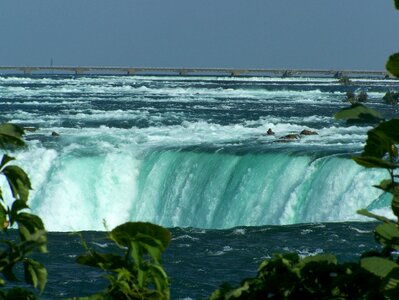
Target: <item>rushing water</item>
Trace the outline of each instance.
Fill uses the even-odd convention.
[[[54,258],[64,254],[72,260],[81,249],[66,232],[78,230],[104,231],[103,219],[110,228],[128,220],[148,221],[173,228],[174,240],[166,255],[166,267],[171,272],[173,297],[204,297],[224,280],[236,280],[252,274],[260,260],[275,251],[297,251],[306,255],[326,251],[342,253],[342,259],[354,259],[362,247],[374,247],[369,223],[349,223],[366,220],[355,213],[361,207],[389,215],[388,197],[371,186],[387,175],[377,170],[365,170],[354,163],[349,157],[361,151],[369,125],[351,125],[333,119],[333,114],[348,104],[343,102],[347,91],[368,91],[368,104],[388,118],[397,116],[398,108],[381,103],[386,91],[398,87],[398,81],[378,79],[356,79],[351,86],[343,86],[334,78],[201,77],[167,76],[32,76],[2,76],[0,80],[0,122],[10,122],[38,129],[27,133],[28,147],[13,154],[30,175],[33,187],[30,205],[33,211],[41,216],[48,230],[53,232]],[[96,272],[79,280],[76,269],[65,261],[62,274],[56,275],[55,284],[48,288],[49,299],[69,295],[72,290],[89,292],[84,284],[101,283]],[[345,235],[358,225],[368,233],[364,241],[347,241]],[[284,135],[301,132],[304,128],[319,133],[287,142],[280,139]],[[309,240],[296,238],[305,231]],[[264,134],[271,127],[276,134],[272,136]],[[99,239],[99,233],[93,233],[94,239]],[[50,265],[51,274],[58,272]],[[335,242],[328,247],[330,238]],[[346,241],[341,244],[333,239]]]

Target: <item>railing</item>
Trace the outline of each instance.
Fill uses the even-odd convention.
[[[77,75],[112,74],[124,74],[128,75],[145,74],[176,75],[212,75],[235,76],[279,76],[283,77],[298,76],[322,76],[340,78],[344,76],[351,77],[378,77],[389,78],[389,74],[385,71],[363,70],[333,70],[311,69],[245,69],[223,68],[171,68],[149,67],[112,67],[90,66],[0,66],[0,72],[5,74],[14,73],[20,73],[29,75],[34,74],[73,74]]]

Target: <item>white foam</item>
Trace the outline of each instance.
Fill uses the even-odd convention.
[[[135,159],[125,154],[111,153],[104,156],[95,158],[91,157],[84,157],[76,158],[70,157],[66,154],[53,157],[51,170],[46,170],[46,164],[40,164],[41,172],[32,172],[32,178],[38,190],[32,196],[32,209],[41,216],[49,230],[54,231],[77,230],[103,230],[103,219],[111,228],[128,220],[131,206],[136,190],[136,181],[138,167]],[[39,183],[42,176],[46,179]]]

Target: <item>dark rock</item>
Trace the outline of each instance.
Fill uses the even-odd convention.
[[[24,130],[30,132],[34,132],[38,130],[38,128],[34,127],[23,127]]]
[[[286,135],[280,138],[280,140],[295,140],[300,139],[300,135],[296,134],[290,134]]]
[[[275,133],[271,130],[273,129],[269,128],[266,133],[268,134],[266,135],[274,135]]]
[[[302,135],[317,135],[319,134],[315,131],[305,130],[303,130],[299,133]]]
[[[60,134],[54,131],[51,133],[51,136],[56,137],[60,136]]]

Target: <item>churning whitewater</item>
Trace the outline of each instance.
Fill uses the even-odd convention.
[[[388,199],[372,186],[386,176],[383,172],[362,169],[351,160],[351,156],[361,152],[369,126],[348,124],[334,120],[333,114],[349,104],[344,102],[346,91],[367,91],[369,104],[388,117],[398,113],[381,100],[386,91],[398,82],[384,79],[358,79],[350,87],[340,85],[337,79],[329,78],[204,77],[164,76],[54,76],[48,77],[2,76],[0,80],[0,122],[10,122],[38,130],[26,132],[28,147],[13,154],[30,175],[33,187],[30,205],[33,211],[41,216],[49,231],[104,230],[104,220],[110,228],[128,220],[148,221],[169,227],[226,228],[242,226],[358,220],[364,220],[355,213],[360,207],[388,212]],[[299,134],[304,128],[318,133],[287,142],[280,138],[288,134]],[[265,134],[270,127],[276,135]]]

